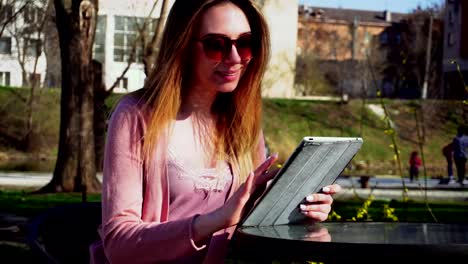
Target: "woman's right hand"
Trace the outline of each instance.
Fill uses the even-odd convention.
[[[197,217],[193,224],[193,238],[196,242],[206,238],[216,231],[238,224],[245,210],[245,205],[254,192],[259,189],[264,187],[268,181],[276,175],[279,169],[275,169],[270,171],[268,170],[278,159],[278,154],[273,154],[254,171],[250,173],[245,182],[241,184],[237,190],[227,201],[223,206],[208,214]]]
[[[230,198],[225,204],[214,212],[222,225],[222,228],[230,227],[239,223],[245,211],[247,203],[257,189],[263,189],[267,182],[277,174],[278,169],[269,171],[269,169],[278,159],[278,154],[273,154],[254,171],[250,173],[246,180]]]

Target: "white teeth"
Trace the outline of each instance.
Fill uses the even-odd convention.
[[[233,73],[221,72],[221,74],[228,76],[234,76],[236,73],[235,72]]]

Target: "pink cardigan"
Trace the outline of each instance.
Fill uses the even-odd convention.
[[[192,241],[190,236],[193,217],[167,222],[169,211],[169,192],[167,174],[165,163],[165,150],[157,148],[152,162],[144,162],[142,156],[142,143],[146,128],[146,116],[142,111],[142,105],[135,97],[125,96],[118,105],[111,117],[108,130],[104,161],[104,169],[102,195],[102,223],[99,230],[101,240],[92,244],[90,248],[91,263],[151,263],[170,262],[200,249]],[[215,232],[217,242],[209,246],[204,263],[219,263],[223,262],[234,227]],[[263,160],[265,156],[264,140],[262,135],[259,141],[258,153]],[[240,183],[235,175],[229,198]],[[166,144],[157,144],[161,146]]]

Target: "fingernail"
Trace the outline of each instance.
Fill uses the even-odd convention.
[[[278,153],[276,153],[278,152],[274,153],[270,156],[273,158],[274,156],[275,158],[278,157]]]
[[[323,192],[330,192],[330,188],[328,187],[324,187],[322,188]]]
[[[306,197],[306,200],[309,202],[313,202],[314,198],[313,195],[310,195]]]
[[[300,206],[301,211],[302,210],[306,210],[306,206],[302,204]]]

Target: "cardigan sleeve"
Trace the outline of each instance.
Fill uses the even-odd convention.
[[[142,145],[145,129],[145,122],[140,110],[131,99],[123,99],[116,108],[110,120],[105,151],[104,162],[102,196],[102,218],[101,233],[105,256],[110,263],[145,263],[168,262],[195,253],[198,249],[194,247],[190,234],[191,227],[194,216],[187,216],[187,218],[176,221],[164,222],[159,221],[153,222],[147,222],[143,221],[142,213],[144,200],[144,169],[142,155]],[[156,206],[163,201],[151,201]]]

